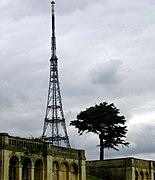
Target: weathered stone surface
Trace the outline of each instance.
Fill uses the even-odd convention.
[[[129,158],[113,159],[101,161],[87,161],[86,166],[86,171],[88,175],[93,175],[100,178],[104,180],[155,180],[155,161],[149,161],[140,159],[132,158],[133,157]]]
[[[85,153],[83,150],[71,149],[73,148],[57,147],[52,145],[44,142],[40,142],[36,140],[27,139],[18,137],[14,137],[10,136],[6,133],[0,133],[0,180],[59,180],[86,180],[86,171],[85,167],[86,163],[85,158]]]

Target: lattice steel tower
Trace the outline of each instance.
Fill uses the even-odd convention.
[[[46,111],[45,115],[43,131],[42,138],[46,141],[51,143],[54,145],[59,146],[63,146],[70,147],[69,139],[67,133],[66,125],[63,110],[62,105],[62,101],[60,91],[58,72],[58,59],[56,53],[56,45],[55,26],[55,2],[53,1],[52,0],[51,5],[52,13],[51,11],[52,19],[52,26],[51,45],[51,49],[50,68],[50,75],[49,84],[48,95]]]

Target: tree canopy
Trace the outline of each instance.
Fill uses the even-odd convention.
[[[104,149],[106,148],[110,148],[114,149],[118,151],[118,146],[121,145],[124,147],[129,145],[129,143],[125,141],[125,139],[127,131],[127,126],[125,126],[125,124],[126,120],[124,116],[120,115],[120,111],[118,108],[117,109],[113,103],[109,104],[107,102],[103,102],[98,105],[93,106],[88,108],[84,111],[81,111],[77,116],[76,120],[71,121],[70,125],[74,126],[79,129],[78,130],[79,135],[82,135],[84,131],[85,132],[91,132],[96,134],[99,136],[100,144],[100,160],[104,160]]]

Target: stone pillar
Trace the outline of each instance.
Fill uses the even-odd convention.
[[[150,161],[149,164],[150,162],[150,180],[154,180],[154,173],[153,166],[153,162]]]
[[[86,180],[86,164],[85,160],[80,160],[79,166],[78,177],[79,175],[79,180]]]
[[[78,172],[79,180],[86,180],[86,165],[85,156],[85,152],[83,150],[79,150],[78,154],[79,156],[79,171]]]
[[[132,179],[130,180],[135,180],[135,167],[131,167],[131,177]]]
[[[1,170],[0,168],[0,180],[3,180],[4,178],[4,151],[5,150],[1,149],[1,153],[0,166]]]
[[[1,164],[1,168],[0,172],[1,172],[0,176],[0,180],[8,180],[9,178],[9,151],[7,150],[5,150],[5,144],[6,146],[9,142],[8,134],[6,133],[0,133],[1,137],[1,157],[0,161],[1,160],[0,164],[1,162],[0,166]]]
[[[22,165],[20,164],[18,169],[19,179],[20,180],[22,180]]]
[[[42,174],[42,180],[45,180],[45,169],[43,167]]]
[[[58,179],[60,179],[60,173],[61,175],[60,168],[59,166],[58,173]]]
[[[0,176],[0,180],[3,180],[4,178],[4,155],[3,151],[5,150],[2,150],[2,154],[1,163],[1,171],[0,172],[1,172]]]
[[[3,168],[2,180],[8,180],[9,178],[9,151],[7,150],[2,150],[3,152],[3,160],[2,164],[3,162],[2,166],[3,164],[2,170]]]
[[[62,171],[60,169],[59,174],[59,180],[62,180],[63,174],[62,176]]]
[[[135,180],[135,170],[134,159],[133,158],[129,159],[131,158],[127,159],[124,159],[124,163],[125,173],[125,179],[128,180]]]
[[[71,171],[69,171],[68,174],[68,180],[71,180]]]
[[[34,180],[34,168],[36,168],[32,165],[30,170],[31,174],[30,172],[31,176],[31,180]]]
[[[53,170],[52,167],[52,157],[48,155],[47,154],[46,165],[46,171],[47,175],[46,173],[47,179],[47,180],[51,180],[52,178],[51,179]]]

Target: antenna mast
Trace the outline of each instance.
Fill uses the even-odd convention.
[[[46,141],[53,144],[53,145],[70,147],[69,139],[67,133],[66,125],[63,111],[60,90],[58,74],[58,59],[56,53],[56,44],[55,25],[55,3],[53,0],[51,3],[52,13],[52,28],[51,45],[51,49],[50,68],[50,77],[49,84],[48,95],[46,111],[45,115],[43,131],[42,138]]]

